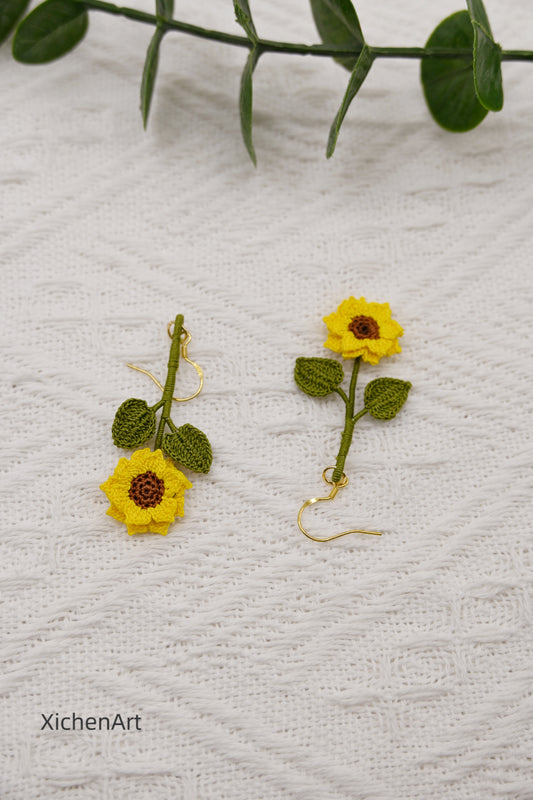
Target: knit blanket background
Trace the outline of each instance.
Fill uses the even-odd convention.
[[[138,109],[140,76],[151,27],[92,11],[88,37],[70,56],[44,67],[15,64],[6,45],[0,51],[2,108],[1,143],[3,421],[1,575],[4,668],[0,680],[0,796],[5,800],[423,800],[524,800],[533,798],[531,451],[533,147],[532,67],[504,63],[505,108],[472,133],[452,136],[433,124],[421,94],[418,61],[378,61],[349,111],[332,160],[323,158],[328,131],[347,84],[348,73],[327,59],[265,54],[256,69],[254,88],[256,169],[252,168],[240,137],[237,100],[245,50],[176,34],[165,37],[149,128],[144,134]],[[215,454],[211,474],[193,477],[184,516],[167,535],[127,536],[125,527],[106,516],[107,500],[99,488],[123,454],[114,447],[109,432],[116,407],[131,395],[156,403],[160,392],[145,376],[125,368],[129,360],[164,378],[169,344],[165,326],[180,311],[193,337],[188,354],[205,369],[205,392],[172,412],[176,424],[192,423],[208,434]],[[309,399],[293,383],[296,356],[326,356],[324,317],[349,295],[389,304],[405,332],[401,354],[360,370],[360,386],[381,375],[411,380],[414,389],[399,416],[387,423],[365,417],[358,425],[346,469],[351,483],[328,509],[306,511],[308,526],[325,535],[351,525],[384,531],[382,537],[351,536],[323,546],[306,540],[297,529],[296,515],[304,499],[325,492],[320,471],[335,459],[344,421],[340,398]],[[359,0],[356,8],[371,44],[422,45],[439,21],[462,6],[450,0],[381,3]],[[257,0],[252,4],[257,28],[266,39],[317,42],[310,11],[304,0]],[[533,14],[529,0],[485,0],[495,37],[508,48],[533,48]],[[141,731],[42,731],[43,716],[140,716]],[[238,33],[230,0],[176,6],[176,18]],[[176,386],[181,395],[195,389],[195,372],[183,363]]]

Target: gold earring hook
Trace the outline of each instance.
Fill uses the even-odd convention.
[[[322,497],[314,497],[304,502],[299,511],[297,519],[300,531],[308,538],[317,542],[326,542],[354,533],[358,533],[374,535],[381,535],[380,532],[357,529],[352,529],[324,538],[315,537],[306,530],[302,524],[302,516],[305,509],[315,503],[332,500],[336,497],[338,491],[348,485],[348,477],[343,473],[340,481],[334,482],[327,477],[328,470],[335,470],[334,466],[324,468],[322,475],[323,480],[332,487],[329,495]]]
[[[204,381],[204,376],[202,368],[199,365],[188,358],[188,354],[187,347],[192,338],[191,334],[183,327],[181,332],[186,335],[184,339],[181,343],[181,356],[184,360],[195,368],[199,376],[199,385],[196,391],[188,397],[183,398],[173,397],[173,401],[180,402],[185,402],[193,399],[197,397],[203,389]],[[151,378],[162,392],[165,388],[152,373],[135,365],[128,363],[127,366],[146,375]],[[170,322],[167,327],[168,336],[172,339],[172,334],[171,330],[174,323]]]

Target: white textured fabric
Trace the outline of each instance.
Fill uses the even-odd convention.
[[[333,160],[323,158],[327,133],[348,79],[345,70],[320,59],[265,55],[257,68],[254,100],[257,171],[250,164],[240,140],[237,95],[245,51],[176,34],[165,39],[149,130],[142,132],[137,93],[150,27],[92,12],[89,35],[81,47],[59,63],[33,68],[15,64],[6,45],[0,51],[2,76],[1,177],[3,297],[2,619],[5,665],[0,684],[0,795],[3,800],[363,800],[525,800],[533,797],[532,781],[531,306],[533,115],[531,64],[504,64],[506,107],[470,135],[450,135],[435,127],[423,103],[416,62],[378,62],[346,119]],[[181,311],[193,336],[189,354],[205,367],[205,391],[196,401],[174,408],[175,423],[192,422],[207,433],[215,451],[212,472],[193,479],[184,517],[167,535],[128,537],[124,527],[104,514],[108,504],[98,485],[113,471],[119,455],[109,436],[114,410],[128,396],[158,399],[156,386],[124,365],[130,360],[164,377],[168,348],[165,324]],[[330,509],[307,511],[309,527],[329,533],[351,524],[382,529],[383,537],[349,537],[325,546],[304,539],[295,523],[303,499],[324,492],[320,471],[336,457],[344,413],[339,398],[311,399],[298,391],[291,376],[295,357],[325,355],[323,318],[350,294],[389,303],[405,331],[402,354],[361,371],[361,385],[382,374],[411,380],[414,387],[403,411],[390,423],[362,419],[346,466],[351,482]],[[449,2],[360,3],[360,20],[372,44],[422,45],[438,21],[462,4]],[[256,25],[266,38],[317,41],[306,1],[256,0]],[[533,14],[528,0],[486,1],[496,37],[508,47],[533,47]],[[142,731],[41,732],[41,713],[141,716]],[[177,8],[176,17],[236,31],[230,0]],[[179,391],[194,387],[194,372],[181,368]]]

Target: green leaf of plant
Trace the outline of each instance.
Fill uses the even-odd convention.
[[[351,0],[310,0],[312,12],[317,29],[324,44],[337,45],[347,50],[354,49],[354,57],[342,57],[334,59],[340,64],[350,71],[352,71],[356,63],[358,55],[364,44],[364,38],[356,12]]]
[[[149,45],[145,61],[141,85],[141,109],[144,128],[146,129],[151,103],[157,72],[159,56],[159,48],[164,35],[164,30],[157,26]]]
[[[501,48],[494,40],[487,15],[482,0],[466,0],[474,32],[474,60],[473,65],[475,89],[479,100],[483,106],[489,110],[498,111],[503,107],[503,88],[501,68]]]
[[[212,461],[212,450],[207,436],[197,428],[189,424],[184,424],[173,433],[163,436],[162,448],[163,452],[182,465],[198,473],[209,473]]]
[[[174,10],[174,0],[156,0],[156,12],[157,16],[162,17],[166,19],[172,19]]]
[[[57,59],[75,47],[84,38],[88,25],[88,14],[83,4],[67,0],[48,0],[35,8],[18,26],[13,42],[13,55],[15,59],[23,63],[44,63]]]
[[[237,21],[245,31],[252,42],[257,42],[258,36],[252,17],[248,2],[248,0],[234,0],[234,8]]]
[[[482,0],[467,0],[467,4],[471,19],[473,23],[476,22],[483,28],[488,36],[492,39],[492,33],[488,17]]]
[[[6,39],[14,28],[17,22],[23,14],[29,4],[30,0],[1,0],[0,5],[0,44]]]
[[[330,129],[326,152],[327,158],[330,158],[334,152],[340,128],[350,105],[366,78],[373,64],[373,57],[367,45],[364,45],[351,75],[343,101]]]
[[[253,95],[253,82],[252,78],[254,70],[260,55],[260,51],[254,47],[250,52],[241,78],[240,99],[240,109],[241,129],[244,142],[253,164],[257,164],[252,137],[252,117]]]
[[[487,114],[487,110],[479,101],[475,90],[473,70],[473,58],[433,58],[421,59],[421,77],[426,101],[433,117],[440,126],[452,132],[462,132],[470,130],[480,124]],[[468,11],[460,11],[444,19],[432,33],[426,44],[426,48],[452,48],[460,50],[472,50],[474,38],[473,30]]]
[[[333,359],[323,358],[308,358],[300,357],[296,359],[294,374],[295,381],[299,388],[307,394],[315,397],[326,396],[335,390],[342,382],[344,378],[344,373],[342,365],[337,361]]]
[[[130,398],[121,404],[115,415],[112,427],[113,440],[116,446],[126,449],[132,448],[145,443],[154,435],[156,424],[156,417],[154,412],[143,399]]]
[[[379,378],[368,383],[365,389],[364,400],[365,407],[372,417],[382,420],[389,420],[394,418],[405,402],[412,385],[408,382],[402,380],[391,378]]]

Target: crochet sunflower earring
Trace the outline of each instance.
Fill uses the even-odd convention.
[[[197,473],[207,473],[211,467],[212,453],[209,441],[203,432],[188,423],[177,428],[170,417],[172,401],[185,402],[197,396],[203,388],[203,370],[188,358],[187,348],[192,336],[183,326],[184,316],[179,314],[173,323],[169,323],[167,330],[172,341],[170,349],[166,381],[164,386],[148,371],[130,364],[128,366],[149,376],[162,391],[162,399],[150,408],[143,399],[131,398],[122,403],[116,413],[112,427],[113,441],[118,448],[131,449],[147,443],[155,435],[154,450],[147,447],[135,451],[130,459],[120,458],[113,474],[100,487],[111,501],[107,514],[126,524],[129,535],[149,532],[165,535],[176,516],[184,516],[184,493],[193,486],[185,475],[176,467],[176,463]],[[180,357],[194,367],[200,378],[198,389],[191,396],[183,398],[173,397]],[[160,409],[161,413],[158,424],[156,415]]]
[[[326,467],[322,474],[323,480],[332,487],[328,496],[314,497],[304,502],[298,513],[298,526],[303,534],[314,541],[325,542],[353,533],[381,535],[378,531],[352,529],[323,538],[313,536],[302,525],[302,515],[306,508],[316,503],[334,499],[339,490],[347,486],[348,482],[344,469],[352,440],[355,424],[366,414],[383,421],[392,420],[406,401],[411,384],[400,379],[381,377],[370,381],[365,388],[363,404],[359,410],[355,411],[355,400],[357,381],[361,362],[377,365],[381,358],[402,352],[397,339],[403,335],[403,329],[391,316],[389,304],[369,303],[363,298],[357,299],[351,297],[340,303],[337,311],[324,318],[329,334],[324,346],[348,359],[353,359],[352,373],[347,394],[341,387],[344,377],[343,365],[337,360],[329,358],[307,358],[301,357],[296,360],[294,375],[298,387],[307,394],[314,397],[324,397],[334,392],[338,394],[345,406],[345,424],[335,465]]]

